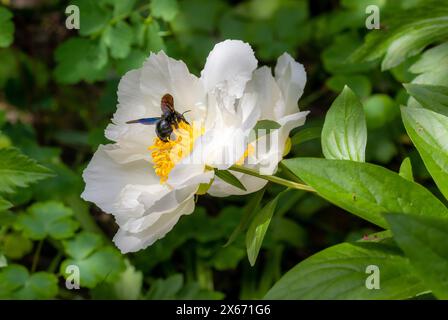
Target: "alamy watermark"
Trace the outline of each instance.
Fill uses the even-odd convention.
[[[380,288],[380,270],[378,266],[376,265],[368,265],[366,268],[365,273],[370,275],[366,278],[365,283],[365,287],[370,290],[374,289],[379,290]]]

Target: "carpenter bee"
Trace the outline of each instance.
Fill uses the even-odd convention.
[[[189,111],[187,111],[181,114],[175,110],[174,105],[174,101],[173,96],[169,94],[165,94],[161,100],[161,105],[162,115],[159,117],[147,118],[143,118],[135,120],[127,121],[126,124],[131,124],[138,123],[146,125],[156,125],[156,133],[160,140],[167,142],[169,139],[173,131],[173,125],[177,130],[180,120],[188,124],[189,124],[184,117],[183,114]]]

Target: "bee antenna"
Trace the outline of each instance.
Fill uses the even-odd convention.
[[[192,110],[188,110],[184,112],[183,111],[182,116],[186,113],[191,111]]]

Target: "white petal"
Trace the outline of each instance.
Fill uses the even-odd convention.
[[[198,184],[193,184],[181,189],[173,189],[159,197],[156,195],[143,192],[139,197],[138,201],[142,206],[144,211],[141,216],[131,216],[127,214],[120,215],[116,215],[116,220],[121,229],[134,233],[142,232],[154,224],[165,215],[170,213],[175,210],[194,195],[198,188]]]
[[[184,201],[181,205],[171,212],[164,214],[153,224],[142,232],[134,233],[128,232],[122,229],[119,229],[113,240],[116,245],[121,251],[123,253],[134,252],[145,248],[149,246],[159,239],[163,238],[174,226],[182,215],[186,215],[191,214],[194,210],[194,198],[192,197]]]
[[[269,68],[264,66],[255,71],[253,75],[252,80],[248,83],[245,95],[248,94],[255,94],[257,98],[256,104],[260,111],[259,121],[260,120],[266,119],[275,121],[285,115],[285,102],[279,87]]]
[[[128,185],[144,185],[148,186],[152,185],[159,184],[159,178],[155,175],[154,171],[149,163],[143,160],[122,164],[118,164],[106,153],[114,148],[111,144],[106,146],[100,145],[88,166],[83,173],[83,178],[86,184],[85,189],[81,196],[84,200],[92,202],[102,209],[105,213],[112,213],[116,210],[117,200],[123,189]]]
[[[275,68],[275,77],[277,81],[279,87],[283,95],[286,105],[285,114],[289,114],[294,113],[298,111],[297,103],[299,98],[302,96],[306,81],[306,73],[303,65],[297,62],[289,55],[289,54],[285,53],[278,58],[276,67]]]
[[[238,40],[226,40],[215,45],[208,57],[204,68],[201,74],[201,79],[207,92],[211,92],[217,89],[230,97],[239,98],[242,96],[246,83],[251,79],[252,73],[257,68],[257,62],[252,49],[248,44]]]
[[[181,113],[190,110],[188,117],[191,121],[196,120],[200,121],[204,117],[205,95],[202,85],[198,78],[190,73],[184,62],[173,59],[169,57],[161,50],[158,54],[152,53],[145,62],[142,68],[141,73],[140,85],[142,92],[149,96],[149,103],[156,106],[159,116],[160,114],[160,101],[162,96],[168,93],[173,96],[175,109]]]

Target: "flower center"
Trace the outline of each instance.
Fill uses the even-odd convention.
[[[177,129],[173,127],[173,132],[175,136],[175,140],[169,140],[165,142],[158,138],[159,137],[154,138],[154,144],[148,148],[153,152],[151,154],[153,159],[155,172],[160,178],[160,183],[164,184],[167,180],[170,172],[179,161],[190,154],[193,149],[196,138],[203,134],[203,130],[194,130],[192,126],[182,121],[179,121]]]

